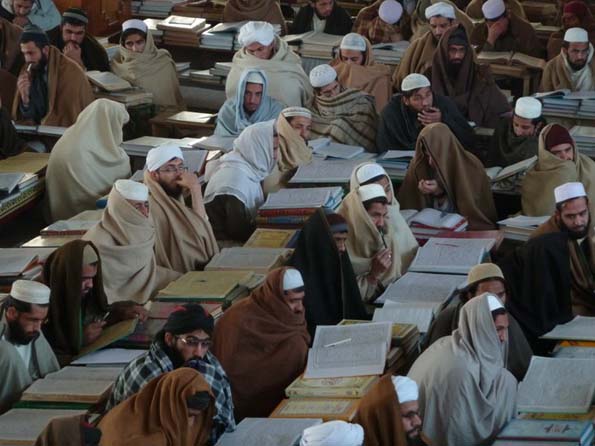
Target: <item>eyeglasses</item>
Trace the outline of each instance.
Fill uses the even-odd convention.
[[[183,173],[188,171],[188,167],[183,165],[179,166],[170,166],[163,168],[158,169],[159,172],[168,173],[168,174],[175,173],[179,173],[177,172]]]
[[[176,336],[176,338],[183,342],[186,346],[194,348],[199,346],[206,349],[206,348],[210,348],[212,344],[212,342],[210,338],[206,338],[202,339],[192,336],[188,336],[185,338],[178,336]]]

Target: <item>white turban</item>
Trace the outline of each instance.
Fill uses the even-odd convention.
[[[522,118],[529,119],[536,119],[540,117],[542,113],[542,105],[540,101],[535,98],[531,97],[521,97],[516,101],[514,113],[518,116]]]
[[[380,19],[389,24],[392,25],[398,22],[401,17],[403,12],[403,8],[401,4],[395,0],[384,0],[380,6],[378,12]]]
[[[438,2],[426,8],[425,13],[426,19],[428,20],[433,17],[439,16],[444,17],[450,19],[456,19],[455,11],[452,5],[444,2]]]
[[[275,33],[273,25],[267,22],[259,21],[250,21],[241,27],[238,38],[238,41],[243,48],[254,43],[260,43],[261,45],[268,46],[274,41]]]
[[[406,403],[412,401],[417,401],[419,395],[418,386],[416,382],[408,377],[404,376],[392,376],[392,382],[399,401],[399,403]]]
[[[373,199],[382,197],[386,198],[386,194],[383,187],[378,184],[375,183],[361,186],[358,189],[358,194],[362,203]]]
[[[345,35],[342,40],[340,44],[340,49],[345,50],[350,50],[366,52],[366,43],[363,37],[356,33],[350,33]]]
[[[305,286],[304,285],[303,279],[301,274],[298,270],[293,268],[288,268],[285,272],[283,276],[283,291],[292,290],[298,288]]]
[[[482,10],[484,17],[488,20],[492,20],[497,18],[503,15],[506,10],[506,7],[503,0],[488,0],[482,6]]]
[[[304,430],[301,439],[300,446],[362,446],[364,439],[364,432],[362,427],[358,424],[352,424],[344,421],[335,420],[310,427]]]
[[[582,28],[574,27],[568,29],[565,33],[564,37],[564,41],[570,43],[585,43],[589,42],[589,37],[587,31]]]
[[[360,167],[356,172],[356,176],[357,180],[360,185],[372,179],[383,175],[387,176],[387,174],[383,167],[379,164],[375,163],[368,163]]]
[[[126,20],[122,25],[122,31],[124,32],[130,29],[134,29],[139,30],[146,34],[148,32],[148,28],[146,24],[142,20],[136,19],[129,19],[131,20]]]
[[[404,78],[401,84],[401,91],[405,92],[417,89],[431,86],[429,79],[425,76],[421,74],[415,73],[411,73]]]
[[[134,181],[124,179],[120,179],[115,182],[114,187],[126,200],[144,201],[148,201],[148,188],[144,184]]]
[[[554,189],[555,199],[556,204],[559,204],[569,200],[581,197],[587,197],[587,195],[583,184],[579,182],[570,182],[559,186]]]
[[[179,158],[184,160],[182,151],[178,145],[171,143],[166,143],[154,148],[149,151],[147,155],[146,160],[147,169],[152,172],[158,170],[162,166],[174,158]]]
[[[50,298],[50,288],[43,284],[38,282],[27,280],[18,280],[13,283],[9,294],[13,298],[21,302],[39,305],[45,305],[49,304]]]
[[[283,109],[281,112],[282,115],[287,118],[290,117],[294,117],[298,116],[303,117],[310,119],[312,118],[312,116],[311,111],[306,108],[297,106],[294,106]]]
[[[332,82],[337,79],[337,74],[334,68],[327,64],[315,66],[310,72],[309,77],[311,84],[313,88],[319,88],[324,87],[328,85]]]

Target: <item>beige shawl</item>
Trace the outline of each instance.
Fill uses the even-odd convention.
[[[483,20],[484,16],[481,8],[485,0],[472,0],[465,9],[465,13],[472,19]],[[528,19],[523,8],[522,4],[517,0],[505,0],[504,4],[505,3],[507,10],[526,20]]]
[[[175,64],[169,52],[164,49],[159,49],[155,46],[152,35],[148,32],[144,50],[141,54],[129,50],[121,44],[118,52],[111,62],[111,67],[114,74],[153,94],[153,102],[160,110],[182,110],[186,108],[180,91],[176,68]]]
[[[240,77],[244,70],[250,68],[260,69],[266,73],[268,80],[268,95],[281,102],[286,106],[303,106],[311,101],[313,92],[309,79],[302,67],[300,57],[291,50],[285,41],[275,37],[275,44],[276,50],[271,59],[267,60],[260,59],[250,54],[243,48],[236,52],[233,58],[232,68],[226,80],[226,98],[231,99],[236,98],[236,92]]]
[[[410,40],[412,42],[417,40],[430,30],[429,22],[427,20],[425,16],[425,10],[431,5],[440,2],[444,2],[452,5],[455,11],[455,15],[457,22],[464,26],[468,36],[470,35],[474,27],[474,23],[464,11],[459,7],[463,7],[460,2],[455,3],[449,0],[420,0],[417,4],[416,8],[412,15],[412,29],[414,33]]]
[[[150,212],[154,223],[156,235],[155,246],[155,257],[158,265],[181,273],[203,269],[213,256],[219,252],[218,246],[211,226],[206,217],[201,216],[185,204],[183,196],[175,198],[168,195],[164,190],[162,186],[152,179],[148,170],[144,176],[144,182],[150,190]]]
[[[540,91],[552,91],[560,89],[576,90],[569,74],[569,69],[562,51],[561,53],[546,63],[540,86]],[[591,61],[587,64],[590,69],[592,79],[595,79],[595,57],[593,57],[593,48],[591,45],[590,50]]]
[[[157,266],[154,252],[155,240],[155,230],[151,217],[146,218],[125,199],[116,189],[112,188],[108,198],[108,204],[103,214],[101,221],[87,232],[83,239],[92,241],[98,250],[101,258],[105,292],[110,304],[119,301],[132,301],[143,304],[161,289],[181,275],[177,272],[163,267]]]
[[[561,160],[546,149],[545,142],[547,135],[553,124],[549,124],[540,132],[538,144],[538,160],[535,166],[528,172],[523,180],[521,192],[523,215],[538,216],[551,215],[555,209],[554,188],[566,183],[578,181],[582,182],[590,199],[590,211],[592,215],[595,210],[595,161],[584,155],[580,154],[574,144],[574,162]]]
[[[252,21],[262,21],[281,25],[282,33],[287,34],[287,27],[278,1],[274,0],[226,0],[223,12],[223,22],[229,22]]]
[[[348,88],[359,89],[375,97],[376,109],[379,113],[388,102],[392,94],[391,77],[391,71],[388,66],[381,64],[376,65],[370,42],[364,37],[366,44],[366,50],[363,65],[356,65],[344,63],[341,59],[339,53],[330,63],[337,73],[337,78],[341,85]]]
[[[46,174],[46,198],[51,221],[67,219],[85,210],[94,209],[96,200],[107,193],[116,180],[130,177],[130,158],[120,146],[123,140],[123,125],[129,120],[129,116],[123,104],[106,99],[98,99],[92,103],[79,115],[75,124],[66,130],[63,136],[58,140],[51,153]]]

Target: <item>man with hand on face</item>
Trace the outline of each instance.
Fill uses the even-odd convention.
[[[59,364],[49,344],[41,331],[42,326],[47,317],[50,298],[50,288],[40,283],[31,281],[17,280],[13,284],[8,296],[0,308],[0,380],[0,414],[8,409],[19,398],[21,394],[34,380],[42,378],[49,373],[59,370]]]
[[[94,70],[103,71],[111,71],[107,54],[103,47],[92,35],[87,32],[88,18],[86,12],[78,8],[70,8],[63,12],[60,33],[56,33],[53,37],[51,43],[59,49],[65,55],[77,63],[83,70],[90,71]]]
[[[233,431],[235,427],[231,390],[227,376],[220,363],[210,350],[214,321],[202,306],[195,304],[187,304],[179,307],[170,314],[163,328],[156,336],[148,352],[135,359],[124,368],[116,380],[106,408],[110,409],[138,392],[153,379],[163,374],[182,367],[190,367],[198,370],[209,385],[215,397],[215,404],[217,411],[214,421],[211,438],[215,440],[225,431]]]
[[[350,32],[352,27],[352,21],[350,16],[345,9],[338,5],[336,0],[309,0],[307,4],[301,7],[293,21],[290,31],[291,34],[301,34],[310,31],[322,32],[327,34],[338,35],[344,35]]]
[[[468,122],[458,109],[455,103],[449,98],[433,93],[429,79],[421,74],[414,73],[407,76],[400,85],[402,93],[394,95],[381,114],[376,140],[376,145],[379,151],[394,150],[414,150],[418,136],[423,127],[433,123],[442,122],[447,125],[462,145],[468,149],[474,146],[474,137],[473,132]]]

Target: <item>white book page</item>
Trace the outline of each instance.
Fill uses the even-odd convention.
[[[275,248],[256,248],[235,247],[231,248],[225,248],[213,257],[205,269],[220,268],[226,268],[231,269],[239,267],[244,268],[254,268],[258,269],[267,268],[274,264],[280,256],[288,252],[288,250],[283,248],[279,249]]]
[[[296,173],[290,181],[290,183],[342,183],[348,183],[352,172],[355,166],[362,162],[359,160],[319,160],[315,159],[311,163],[299,167]]]
[[[282,189],[268,195],[267,199],[260,209],[272,209],[295,208],[312,208],[324,206],[329,202],[330,197],[341,193],[341,187],[321,187],[318,188]]]
[[[454,213],[449,213],[430,208],[424,208],[411,219],[408,223],[416,223],[437,228],[442,228],[451,229],[458,225],[460,222],[465,220],[464,216]]]
[[[376,303],[401,302],[431,302],[442,303],[451,296],[456,289],[466,280],[457,275],[437,274],[408,272],[400,278],[388,286],[383,294],[377,299]]]
[[[415,259],[410,267],[410,271],[425,272],[438,272],[458,274],[467,274],[471,268],[482,261],[487,249],[490,249],[493,244],[493,240],[487,239],[468,239],[430,238],[428,242],[421,248],[417,251]]]
[[[572,320],[564,324],[558,324],[555,328],[541,337],[545,339],[570,340],[587,341],[595,341],[595,317],[587,317],[578,315]]]
[[[405,324],[412,324],[416,325],[420,333],[425,333],[427,332],[435,314],[438,310],[441,304],[431,303],[401,303],[393,302],[375,310],[373,318],[373,322],[387,322]]]
[[[264,418],[244,418],[237,426],[235,432],[225,433],[219,440],[216,446],[294,446],[299,439],[306,428],[323,423],[321,419],[286,419]]]

